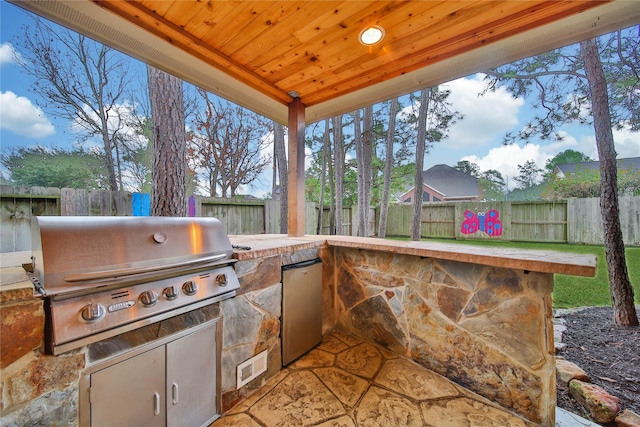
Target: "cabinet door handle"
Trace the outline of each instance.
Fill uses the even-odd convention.
[[[154,415],[156,415],[156,416],[160,414],[160,394],[157,392],[155,392],[153,397],[154,409]]]
[[[178,384],[174,382],[172,385],[172,401],[173,405],[174,405],[178,404],[179,400],[179,393]]]

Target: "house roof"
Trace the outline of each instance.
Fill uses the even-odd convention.
[[[519,59],[635,24],[640,21],[640,1],[564,0],[432,1],[272,1],[88,0],[8,0],[18,5],[122,51],[145,62],[286,125],[289,107],[295,96],[305,108],[305,121],[309,123]],[[386,37],[376,45],[365,47],[358,42],[358,34],[371,23],[385,28]]]
[[[599,161],[590,161],[588,162],[583,162],[564,164],[557,165],[554,169],[554,174],[565,176],[573,174],[577,171],[599,171]],[[634,169],[640,172],[640,157],[634,157],[632,158],[627,158],[617,159],[617,166],[618,170],[629,170]]]
[[[423,183],[441,194],[447,199],[463,197],[478,197],[478,182],[477,178],[444,164],[438,164],[422,172],[423,179]]]

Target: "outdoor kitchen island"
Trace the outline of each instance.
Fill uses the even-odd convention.
[[[247,301],[265,300],[271,283],[278,283],[273,290],[275,306],[280,297],[280,266],[320,257],[323,261],[322,311],[324,336],[335,330],[381,347],[392,353],[406,357],[536,424],[547,426],[555,426],[555,371],[551,297],[554,273],[584,276],[595,276],[596,257],[544,251],[526,251],[511,249],[486,248],[455,243],[413,242],[342,236],[317,236],[289,237],[281,235],[258,235],[254,236],[230,236],[233,245],[251,247],[249,251],[235,249],[236,267],[241,285],[239,296],[248,291]],[[280,371],[279,351],[269,351],[270,367],[264,379],[239,391],[223,379],[223,407],[226,411]],[[265,318],[253,343],[255,354],[277,343],[278,325]],[[223,364],[235,358],[223,352]],[[227,328],[231,312],[224,315]],[[232,304],[239,304],[242,300],[236,297]]]
[[[555,374],[551,296],[554,273],[588,276],[595,275],[595,257],[558,253],[483,248],[457,244],[395,241],[339,236],[305,236],[296,238],[283,235],[230,236],[237,261],[234,266],[241,285],[236,296],[200,310],[197,318],[188,320],[200,322],[219,316],[222,320],[221,361],[221,412],[225,413],[259,390],[265,383],[282,372],[280,329],[282,292],[281,267],[317,258],[323,260],[322,310],[323,334],[339,331],[409,359],[500,405],[536,425],[554,426]],[[93,364],[91,353],[86,347],[56,356],[41,355],[38,350],[43,316],[26,278],[6,291],[2,288],[2,421],[19,425],[39,419],[48,425],[72,425],[78,417],[78,398],[80,374]],[[266,372],[237,389],[237,366],[267,349]],[[29,333],[18,333],[21,322]]]

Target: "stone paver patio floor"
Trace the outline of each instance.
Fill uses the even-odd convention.
[[[396,426],[473,427],[491,426],[510,427],[535,425],[502,409],[483,398],[424,368],[409,360],[390,353],[375,346],[338,332],[326,337],[320,345],[284,369],[257,392],[215,421],[210,427],[280,427],[303,426],[330,427]]]

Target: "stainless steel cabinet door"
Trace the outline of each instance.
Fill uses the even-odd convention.
[[[167,344],[167,426],[203,426],[217,414],[216,400],[216,327],[214,325]]]
[[[283,365],[287,365],[319,344],[322,339],[322,263],[316,263],[308,266],[283,269],[282,277],[283,293],[282,322],[282,339]]]
[[[162,346],[96,372],[91,375],[91,427],[111,427],[115,426],[124,427],[160,427],[165,425],[165,348]]]

